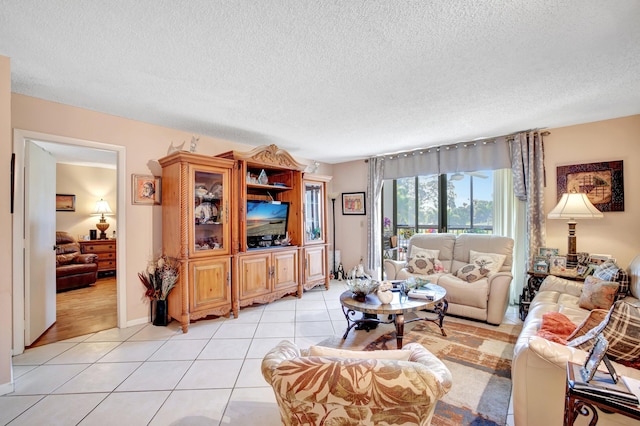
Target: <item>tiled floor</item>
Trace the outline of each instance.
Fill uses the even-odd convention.
[[[331,337],[343,335],[346,323],[337,296],[346,289],[342,282],[333,282],[329,292],[319,287],[305,293],[302,299],[290,297],[266,305],[244,308],[237,319],[218,319],[201,321],[191,324],[187,334],[183,334],[174,321],[167,328],[147,325],[105,331],[31,349],[13,358],[15,391],[0,398],[0,424],[23,425],[239,425],[280,425],[279,414],[273,393],[261,375],[260,364],[264,354],[283,339],[289,339],[304,348]],[[371,337],[362,331],[351,332],[348,339],[367,341]],[[516,309],[510,309],[506,321],[517,321]]]

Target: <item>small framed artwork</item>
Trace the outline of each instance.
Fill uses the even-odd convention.
[[[56,194],[56,211],[75,212],[75,195],[67,194]]]
[[[544,257],[546,258],[548,262],[550,261],[551,257],[559,255],[558,254],[560,249],[554,248],[539,247],[539,256]]]
[[[161,178],[156,176],[148,175],[142,175],[132,174],[132,204],[155,205],[161,205]]]
[[[534,272],[539,273],[548,273],[548,264],[544,261],[540,262],[536,262],[534,265]]]
[[[353,192],[351,193],[342,193],[342,215],[366,215],[366,201],[365,192]]]

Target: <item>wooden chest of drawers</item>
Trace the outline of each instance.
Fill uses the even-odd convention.
[[[112,272],[115,273],[117,264],[116,263],[116,240],[92,240],[88,241],[80,241],[81,249],[82,253],[92,253],[98,255],[98,273]]]

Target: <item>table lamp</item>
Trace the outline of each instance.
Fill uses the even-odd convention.
[[[106,222],[105,215],[112,215],[113,213],[109,206],[107,202],[102,199],[97,202],[94,210],[91,215],[101,215],[100,219],[96,226],[101,232],[99,238],[100,239],[106,239],[106,231],[109,227],[109,223]]]
[[[575,233],[576,223],[576,219],[589,219],[602,218],[603,214],[592,204],[585,193],[564,193],[557,205],[548,214],[548,219],[568,219],[569,232],[568,237],[568,245],[567,260],[568,264],[577,265],[576,242],[576,237]]]

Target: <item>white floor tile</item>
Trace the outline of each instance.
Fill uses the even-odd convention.
[[[210,340],[202,351],[198,356],[198,359],[244,359],[251,344],[252,339],[219,339],[215,338]]]
[[[257,326],[257,329],[255,335],[256,338],[274,338],[281,337],[279,338],[293,337],[295,328],[293,323],[262,323]]]
[[[145,327],[144,323],[143,325],[138,325],[126,328],[115,328],[98,332],[90,336],[84,341],[88,342],[105,341],[113,341],[124,342]]]
[[[14,389],[14,395],[20,395],[49,394],[85,369],[91,364],[70,364],[68,365],[48,365],[40,366],[32,370],[15,380]]]
[[[317,322],[301,322],[295,324],[295,337],[308,337],[312,336],[333,335],[334,333],[334,329],[331,321],[321,321]]]
[[[108,395],[104,393],[82,393],[84,394],[64,395],[49,395],[41,400],[11,423],[11,425],[23,425],[27,426],[38,425],[76,425]]]
[[[233,426],[253,425],[258,424],[266,426],[276,426],[282,424],[280,417],[279,411],[272,388],[270,387],[250,388],[237,388],[233,390],[231,397],[225,412],[224,417],[220,425]]]
[[[241,310],[237,318],[232,320],[235,323],[256,323],[260,322],[260,320],[264,311],[264,306],[259,306],[257,307],[249,307]]]
[[[289,322],[291,323],[295,322],[295,317],[296,313],[295,310],[282,310],[280,311],[265,311],[262,316],[261,323],[285,323]]]
[[[153,392],[132,392],[112,393],[91,412],[80,424],[84,426],[101,426],[116,425],[139,426],[147,425],[169,396],[170,392],[166,391],[155,391]]]
[[[14,380],[18,378],[37,367],[36,365],[21,366],[19,365],[13,365],[13,378]]]
[[[154,417],[150,424],[152,426],[193,425],[218,425],[222,418],[231,394],[231,389],[205,389],[201,390],[179,390],[173,391],[161,408]],[[257,424],[255,422],[246,424]]]
[[[13,365],[41,365],[73,347],[78,343],[66,343],[58,342],[47,345],[39,346],[31,349],[27,349],[24,353],[13,357],[12,360]]]
[[[301,299],[297,301],[296,306],[296,310],[297,312],[301,311],[310,310],[316,310],[320,308],[326,310],[326,305],[324,304],[324,300],[320,301],[316,301],[303,299]]]
[[[154,362],[145,362],[115,390],[120,392],[133,391],[162,390],[173,390],[177,384],[191,365],[192,361],[158,361]]]
[[[164,340],[160,340],[156,341],[142,341],[124,342],[100,359],[98,362],[121,362],[144,361],[148,360],[165,342]]]
[[[289,310],[294,311],[296,308],[296,304],[297,298],[290,296],[289,297],[275,301],[271,303],[266,305],[264,309],[265,312],[277,310]]]
[[[231,322],[224,322],[214,335],[215,338],[253,338],[258,324],[256,323],[251,323],[247,324]]]
[[[27,396],[8,396],[0,398],[0,424],[5,425],[21,414],[26,411],[45,396],[39,395],[29,395]]]
[[[255,387],[270,386],[264,379],[261,372],[261,365],[262,359],[246,359],[243,364],[235,386],[236,388],[249,387]]]
[[[97,361],[112,350],[118,346],[121,342],[93,342],[87,343],[83,342],[77,344],[73,347],[47,362],[47,364],[64,364],[87,363],[92,363]]]
[[[210,340],[202,340],[169,340],[156,351],[149,359],[149,361],[160,361],[183,360],[195,360],[209,341]]]
[[[61,394],[91,392],[110,392],[117,388],[122,382],[138,368],[142,363],[110,363],[94,364],[84,370],[54,391],[55,394]]]
[[[163,340],[167,340],[175,336],[176,334],[181,333],[181,329],[179,325],[176,321],[171,321],[167,327],[159,326],[155,326],[148,324],[130,338],[129,341]]]
[[[220,327],[225,322],[220,318],[213,320],[202,320],[189,325],[187,334],[180,331],[178,333],[171,337],[171,340],[187,340],[210,339]]]
[[[330,320],[328,312],[326,309],[321,310],[312,310],[296,311],[296,322],[322,321],[326,321]]]
[[[233,388],[237,380],[238,375],[242,366],[243,360],[196,360],[175,389],[204,389],[227,388]]]
[[[256,338],[252,340],[249,350],[248,349],[247,358],[257,358],[262,359],[269,351],[277,346],[281,341],[286,339],[280,338]]]

